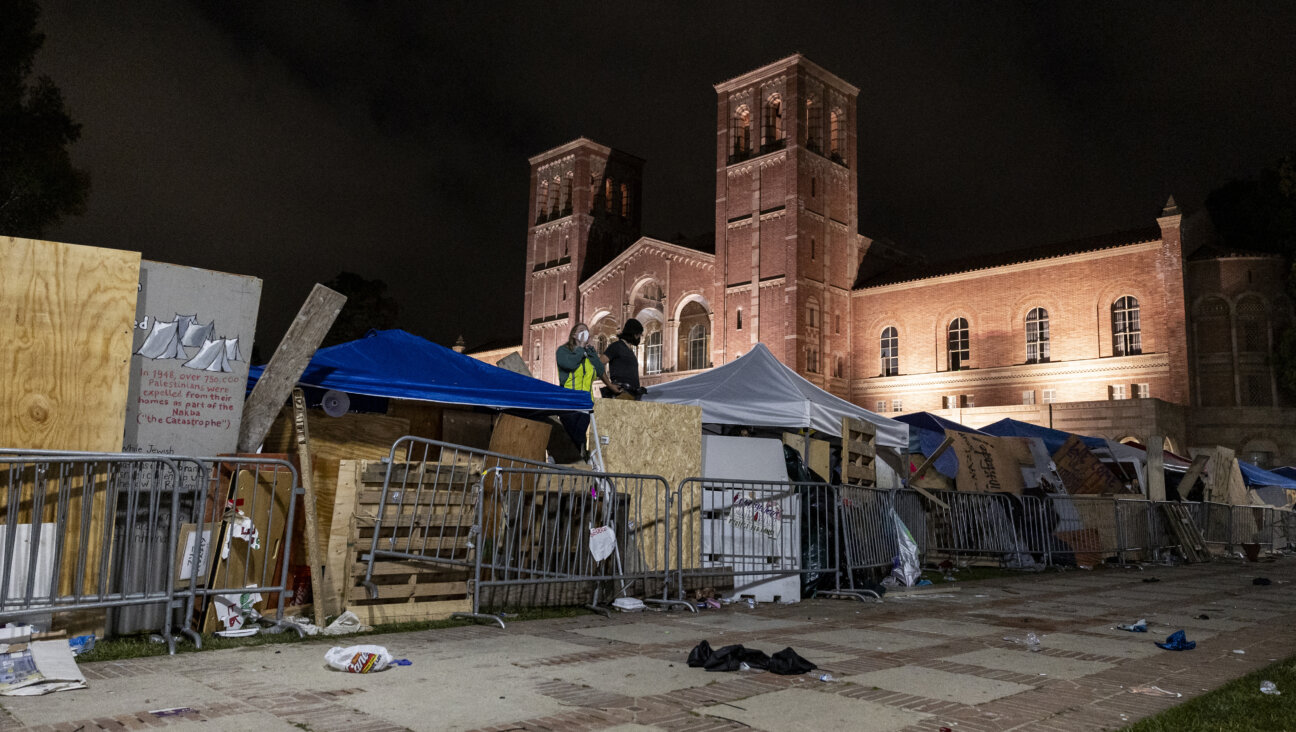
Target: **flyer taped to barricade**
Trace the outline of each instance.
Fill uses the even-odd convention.
[[[735,493],[728,519],[729,523],[735,527],[763,534],[771,538],[777,539],[781,532],[781,527],[783,510],[777,502],[762,503],[740,493]]]

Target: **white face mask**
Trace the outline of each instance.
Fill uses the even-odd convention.
[[[583,330],[576,333],[575,338],[578,345],[584,346],[588,342],[589,338],[589,332]]]

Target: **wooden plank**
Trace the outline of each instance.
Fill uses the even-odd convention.
[[[416,602],[379,603],[369,604],[353,603],[348,608],[358,616],[363,624],[374,626],[405,622],[419,622],[444,619],[457,612],[472,612],[472,604],[469,598],[455,600]]]
[[[373,564],[374,576],[410,575],[433,576],[440,578],[449,577],[465,581],[472,570],[468,568],[456,569],[444,566],[434,566],[420,561],[378,561]],[[367,564],[363,562],[357,562],[352,565],[352,576],[363,576],[367,568]]]
[[[607,438],[601,447],[605,469],[609,472],[655,475],[663,477],[667,484],[662,490],[672,490],[686,478],[701,476],[701,407],[612,399],[595,399],[593,420],[599,438]],[[665,493],[658,493],[656,487],[649,486],[650,493],[639,497],[641,505],[628,507],[632,514],[640,517],[638,557],[622,557],[627,570],[645,569],[662,570],[664,547],[658,546],[668,514]],[[680,508],[685,524],[683,554],[685,567],[694,566],[700,560],[701,514],[701,488],[693,483],[694,487],[681,497]],[[676,527],[671,525],[671,557],[677,554],[674,534]]]
[[[328,534],[328,548],[325,556],[324,577],[324,589],[315,601],[324,605],[324,615],[331,617],[339,615],[344,608],[343,599],[353,574],[348,570],[355,552],[350,540],[354,534],[356,506],[355,495],[357,490],[360,462],[352,460],[343,460],[339,462],[338,477],[332,508],[333,513]]]
[[[1147,457],[1145,471],[1147,484],[1146,489],[1146,495],[1149,500],[1158,501],[1165,501],[1164,446],[1164,437],[1154,434],[1147,439],[1146,443]]]
[[[1188,494],[1201,475],[1210,458],[1209,454],[1200,454],[1195,456],[1188,469],[1180,480],[1178,490],[1181,500],[1188,500]]]
[[[320,535],[315,492],[313,486],[312,466],[309,442],[309,430],[304,392],[300,387],[292,390],[297,449],[301,472],[300,479],[302,485],[305,514],[307,560],[310,569],[312,597],[322,597],[324,590],[322,555],[320,551]],[[318,627],[324,627],[324,602],[314,599],[312,603],[315,623]]]
[[[947,435],[938,448],[919,465],[913,472],[910,477],[910,481],[915,481],[921,479],[926,472],[932,467],[937,459],[947,450],[953,445],[953,438]]]
[[[238,445],[241,452],[254,452],[261,444],[271,425],[347,300],[344,296],[321,285],[316,284],[291,324],[265,369],[245,402]]]
[[[830,444],[826,441],[808,437],[802,434],[786,432],[782,436],[783,443],[793,448],[802,458],[804,464],[812,471],[826,482],[831,481],[830,458]],[[805,456],[808,442],[809,457]]]
[[[5,267],[0,267],[0,330],[5,356],[0,371],[0,444],[9,447],[40,449],[117,452],[122,446],[140,262],[140,253],[1,236],[0,247]]]
[[[463,595],[465,586],[463,581],[453,582],[377,585],[377,597],[371,597],[365,587],[352,587],[347,600],[354,602],[373,600],[406,600],[420,597],[424,598],[451,595]]]

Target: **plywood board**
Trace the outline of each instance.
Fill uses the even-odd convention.
[[[123,446],[124,451],[185,455],[212,456],[236,452],[262,283],[257,278],[149,261],[141,263],[131,362],[131,375]]]
[[[1062,479],[1064,487],[1070,495],[1088,495],[1121,494],[1126,492],[1123,483],[1092,453],[1078,436],[1072,435],[1053,455],[1057,473]]]
[[[501,413],[496,420],[489,444],[489,451],[496,453],[538,462],[544,462],[546,450],[552,427],[549,423],[536,421]]]
[[[361,461],[355,460],[340,460],[339,465],[325,560],[325,590],[322,597],[316,600],[322,604],[326,616],[337,616],[346,606],[343,597],[347,591],[351,575],[351,567],[355,554],[354,547],[356,503]]]
[[[607,472],[662,476],[667,483],[666,490],[674,490],[685,478],[701,476],[702,468],[701,407],[615,399],[595,399],[594,404],[594,422],[601,445],[604,466]],[[665,569],[658,565],[663,552],[656,543],[662,535],[668,512],[665,493],[657,495],[644,495],[636,514],[642,517],[639,529],[641,555],[648,569]],[[699,554],[697,539],[700,535],[701,503],[700,487],[692,486],[681,498],[680,506],[685,524],[683,554],[685,567],[696,566]],[[672,567],[678,561],[672,552]]]
[[[1021,493],[1024,487],[1021,466],[1034,464],[1028,448],[1018,440],[974,434],[946,429],[946,436],[952,440],[950,449],[954,451],[959,465],[955,486],[959,491]]]
[[[805,465],[826,482],[831,482],[830,455],[831,445],[827,441],[811,438],[809,440],[809,457],[805,455],[807,447],[806,436],[793,433],[784,433],[782,438],[783,444],[790,446],[800,454]]]
[[[140,253],[0,236],[4,267],[0,267],[0,339],[4,344],[4,360],[0,365],[0,445],[23,448],[113,452],[121,449],[129,380],[129,368],[140,264]]]
[[[292,495],[293,482],[288,471],[271,469],[231,471],[232,464],[218,464],[210,507],[209,519],[215,519],[217,530],[228,529],[220,520],[220,513],[227,497],[251,518],[260,538],[260,546],[254,549],[249,542],[238,539],[228,539],[228,556],[222,557],[218,554],[208,587],[217,589],[236,588],[252,585],[276,585],[279,580],[278,572],[284,557],[282,549],[286,534],[286,520]],[[203,626],[203,633],[219,630],[216,614],[208,608]],[[254,607],[263,612],[272,599],[263,594],[263,601]],[[225,541],[223,534],[214,546],[221,547]]]
[[[338,484],[339,460],[379,460],[389,456],[392,445],[399,438],[409,433],[409,424],[406,419],[387,415],[360,413],[349,413],[336,418],[327,416],[322,410],[312,409],[307,411],[310,427],[310,447],[313,460],[312,473],[316,490],[317,516],[321,534],[320,548],[321,554],[327,554],[327,541],[334,513],[334,489]],[[267,452],[294,453],[292,410],[285,406],[265,437],[264,448]]]
[[[407,420],[410,435],[436,441],[442,441],[442,424],[444,408],[439,405],[426,402],[393,399],[388,402],[387,416]]]
[[[481,412],[446,409],[443,414],[442,431],[442,442],[484,450],[489,447],[492,424],[492,414]]]

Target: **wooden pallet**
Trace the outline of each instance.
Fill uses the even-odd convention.
[[[842,480],[844,484],[869,486],[876,485],[876,426],[869,422],[847,417],[842,417]]]
[[[423,561],[382,559],[375,563],[372,581],[377,587],[377,597],[372,597],[363,584],[375,533],[379,531],[380,549],[426,553],[470,562],[474,548],[468,536],[475,517],[470,496],[466,497],[462,471],[444,469],[434,495],[423,494],[417,504],[403,507],[390,503],[382,512],[382,528],[376,530],[386,466],[376,461],[341,461],[325,570],[325,613],[332,616],[349,609],[368,625],[435,620],[472,609],[469,594],[470,568],[432,564]],[[403,488],[395,475],[388,491],[417,489],[421,476],[425,492],[431,485],[435,464],[398,466],[399,479],[405,480]]]
[[[1210,560],[1210,553],[1204,542],[1204,537],[1188,515],[1184,506],[1171,503],[1161,503],[1162,509],[1170,529],[1179,542],[1185,560],[1189,562],[1205,562]]]

